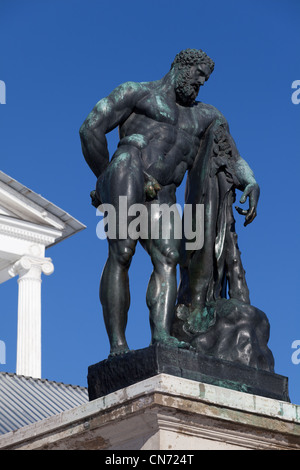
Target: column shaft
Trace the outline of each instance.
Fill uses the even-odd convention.
[[[18,286],[19,284],[18,305],[18,321],[17,344],[17,355],[16,374],[21,375],[30,376],[36,378],[41,378],[41,352],[42,348],[41,339],[41,276],[42,273],[49,275],[53,272],[54,268],[50,258],[37,258],[25,256],[14,265],[12,274],[19,273]]]
[[[34,266],[24,275],[19,278],[18,282],[19,286],[18,309],[18,328],[17,351],[17,374],[41,378],[41,268],[38,266]]]

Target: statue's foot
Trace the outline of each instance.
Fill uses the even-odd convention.
[[[185,341],[181,341],[174,337],[169,335],[162,335],[157,337],[153,338],[151,344],[156,344],[158,343],[163,344],[167,346],[172,347],[183,349],[193,349],[191,345]]]
[[[125,346],[121,345],[121,346],[112,347],[110,351],[110,353],[108,357],[111,358],[118,356],[123,355],[129,352],[131,350],[127,347],[129,346]]]

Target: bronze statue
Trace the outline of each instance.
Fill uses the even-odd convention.
[[[204,204],[204,246],[198,250],[185,250],[183,241],[174,237],[174,222],[170,221],[170,238],[140,238],[140,242],[150,255],[154,267],[147,291],[147,303],[150,313],[152,344],[160,343],[179,348],[192,348],[216,356],[269,370],[273,369],[273,357],[267,346],[269,325],[264,313],[250,305],[249,294],[237,244],[232,207],[237,189],[242,191],[240,203],[249,202],[249,209],[238,208],[238,212],[245,216],[245,226],[255,219],[260,190],[250,167],[239,154],[225,118],[215,107],[196,100],[200,88],[209,78],[214,69],[214,63],[202,50],[188,49],[177,54],[168,73],[161,80],[140,83],[130,82],[122,84],[98,102],[81,127],[80,134],[84,157],[97,178],[96,190],[92,193],[93,205],[108,204],[114,205],[118,217],[120,211],[119,196],[126,196],[129,205],[142,204],[149,210],[155,203],[173,205],[176,201],[176,191],[187,171],[186,204]],[[116,238],[108,238],[109,254],[100,283],[100,295],[106,327],[110,342],[112,356],[125,353],[128,349],[125,334],[130,298],[128,272],[138,239],[122,238],[118,226]],[[105,134],[119,126],[120,143],[110,161]],[[179,262],[181,267],[181,281],[178,289],[175,269]]]

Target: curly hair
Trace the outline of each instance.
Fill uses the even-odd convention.
[[[187,49],[183,50],[176,55],[174,60],[171,66],[171,70],[177,63],[180,69],[189,66],[195,65],[200,63],[204,63],[208,65],[212,73],[214,69],[214,62],[205,52],[200,49]]]

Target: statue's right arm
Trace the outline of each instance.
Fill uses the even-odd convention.
[[[132,112],[138,99],[140,98],[144,91],[144,87],[141,84],[132,82],[127,82],[117,87],[110,95],[99,101],[87,117],[79,130],[83,154],[89,166],[97,178],[105,169],[109,162],[109,155],[107,141],[105,134],[111,131],[127,119]]]

